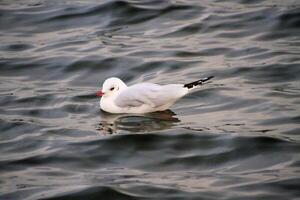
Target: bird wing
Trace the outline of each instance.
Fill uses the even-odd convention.
[[[120,107],[139,107],[146,104],[154,108],[157,107],[164,105],[168,103],[176,101],[179,98],[183,96],[187,93],[187,89],[183,87],[183,85],[178,84],[174,84],[161,86],[156,84],[148,83],[143,83],[141,84],[137,84],[127,88],[120,93],[115,100],[115,104]]]

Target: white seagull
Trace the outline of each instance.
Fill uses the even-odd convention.
[[[186,84],[176,84],[160,85],[152,83],[141,83],[130,86],[127,86],[123,81],[118,78],[114,77],[106,79],[103,84],[102,90],[98,91],[96,96],[101,96],[100,104],[100,108],[105,111],[111,113],[147,113],[165,110],[169,108],[179,99],[188,94],[191,90],[209,80],[213,78],[212,76]]]

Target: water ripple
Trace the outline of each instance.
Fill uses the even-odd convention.
[[[4,0],[0,2],[0,172],[0,199],[11,199],[188,199],[296,199],[299,195],[299,126],[300,122],[299,41],[300,4],[293,0],[281,1],[248,0],[212,1],[107,0],[103,1],[42,1],[28,0],[20,2]],[[212,82],[184,97],[167,111],[147,114],[131,115],[112,115],[99,110],[99,99],[95,95],[106,78],[117,75],[130,85],[144,81],[162,84],[175,83],[185,83],[210,75],[216,76]]]

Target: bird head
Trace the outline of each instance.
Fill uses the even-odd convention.
[[[101,90],[97,92],[97,96],[105,97],[112,96],[116,94],[121,90],[127,87],[125,83],[121,80],[119,78],[113,77],[105,80],[102,87],[102,90]]]

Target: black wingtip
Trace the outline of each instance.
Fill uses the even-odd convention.
[[[201,81],[203,82],[208,81],[209,80],[213,78],[214,78],[214,76],[210,76],[206,78],[204,78],[206,79]]]
[[[189,89],[193,88],[195,86],[200,85],[209,80],[213,78],[214,78],[214,76],[211,76],[204,78],[197,81],[186,84],[183,86]]]

